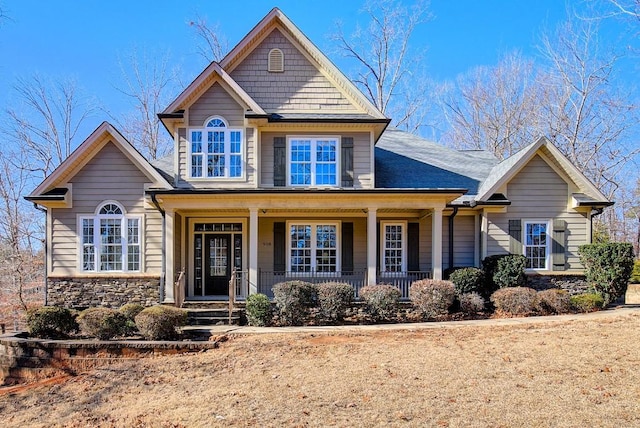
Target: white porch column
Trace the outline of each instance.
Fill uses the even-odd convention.
[[[165,272],[164,285],[164,299],[162,303],[171,304],[175,303],[174,289],[175,273],[174,269],[175,265],[174,260],[174,241],[175,219],[175,212],[171,209],[166,209],[165,214],[164,243],[162,250],[165,254],[165,264],[164,268]]]
[[[249,294],[256,294],[258,291],[258,221],[258,208],[250,208],[249,225],[249,265],[248,269],[249,271]]]
[[[376,278],[377,268],[377,208],[368,208],[367,227],[367,285],[375,285],[377,280]]]
[[[438,280],[442,279],[442,224],[443,206],[433,207],[432,224],[432,278]]]

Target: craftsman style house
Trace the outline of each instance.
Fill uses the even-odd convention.
[[[581,273],[576,248],[591,241],[592,216],[611,203],[544,137],[502,162],[482,151],[456,151],[389,127],[389,121],[277,7],[255,26],[222,61],[211,63],[158,117],[175,140],[171,156],[149,163],[116,129],[105,121],[26,198],[46,209],[48,304],[82,307],[102,305],[115,307],[127,302],[175,304],[185,300],[223,300],[259,292],[270,295],[273,284],[287,279],[336,280],[353,284],[355,294],[362,285],[384,283],[398,285],[406,298],[410,281],[425,277],[442,278],[444,268],[455,266],[479,266],[484,256],[509,252],[525,254],[530,275],[550,276]],[[178,277],[184,287],[173,287]]]

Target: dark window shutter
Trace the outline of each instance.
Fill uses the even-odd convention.
[[[354,268],[353,251],[353,225],[352,221],[347,223],[342,223],[342,241],[341,245],[342,253],[342,273],[352,273]]]
[[[273,248],[274,272],[279,273],[285,272],[286,268],[286,236],[285,229],[286,227],[284,222],[275,222],[273,228]]]
[[[274,137],[273,148],[274,146],[274,170],[273,172],[274,186],[286,186],[286,142],[285,137]]]
[[[566,220],[554,220],[553,223],[552,257],[552,270],[566,270],[566,265],[565,241],[566,231]]]
[[[407,244],[407,270],[411,272],[416,272],[420,270],[419,261],[419,223],[408,223]]]
[[[522,229],[521,220],[509,220],[509,233],[510,237],[509,242],[509,252],[512,254],[522,254]]]
[[[353,145],[353,137],[343,137],[341,141],[341,187],[354,187],[354,178]]]

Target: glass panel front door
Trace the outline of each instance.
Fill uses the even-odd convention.
[[[205,255],[204,260],[205,264],[204,291],[204,295],[228,295],[228,289],[232,271],[231,260],[232,251],[230,247],[231,241],[231,235],[227,234],[217,234],[211,235],[207,234],[205,237]]]

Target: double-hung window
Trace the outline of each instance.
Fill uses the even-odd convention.
[[[382,237],[381,244],[381,269],[382,273],[397,273],[406,271],[406,223],[398,222],[383,222],[381,225],[381,233]]]
[[[93,216],[80,216],[79,234],[81,241],[81,270],[87,272],[134,271],[141,271],[141,217],[125,215],[123,208],[113,202],[109,202],[102,205]]]
[[[339,271],[338,256],[338,223],[289,223],[289,270],[296,273],[309,272],[335,272]]]
[[[195,178],[238,178],[243,176],[243,145],[242,130],[228,128],[227,124],[222,118],[214,117],[206,121],[204,128],[190,129],[190,177]]]
[[[288,165],[289,175],[288,184],[292,186],[336,186],[338,182],[338,158],[339,146],[337,137],[289,137],[289,144]]]
[[[523,248],[526,259],[526,268],[534,270],[543,270],[548,269],[549,248],[550,240],[548,236],[549,227],[548,222],[524,221],[524,233]]]

